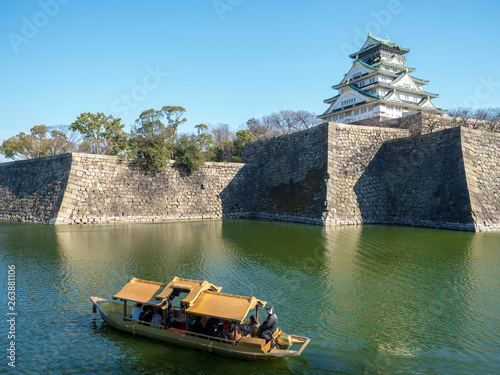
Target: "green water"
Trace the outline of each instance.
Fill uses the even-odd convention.
[[[4,317],[0,327],[2,350],[0,373],[8,372],[7,276],[8,264],[16,266],[16,369],[18,373],[89,374],[149,374],[274,374],[285,373],[308,374],[500,374],[500,233],[468,233],[397,227],[370,226],[350,228],[325,228],[313,226],[238,220],[221,221],[60,227],[6,223],[0,224],[0,256],[2,284],[0,312]],[[310,337],[312,341],[300,357],[260,363],[241,361],[126,334],[111,328],[91,311],[90,295],[109,298],[133,277],[167,282],[175,275],[188,278],[208,280],[230,293],[248,295],[253,283],[253,294],[274,306],[283,331]]]

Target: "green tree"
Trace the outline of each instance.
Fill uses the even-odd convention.
[[[68,139],[68,138],[63,132],[56,130],[49,131],[48,127],[44,125],[38,125],[30,128],[30,135],[20,131],[19,134],[4,141],[0,147],[0,153],[8,158],[15,159],[28,159],[61,154],[74,151],[76,145]]]
[[[164,106],[161,111],[167,121],[167,125],[169,129],[173,130],[174,135],[176,135],[178,127],[188,120],[184,117],[183,117],[186,110],[180,106]]]
[[[182,135],[177,139],[175,147],[175,154],[176,160],[186,167],[187,171],[195,171],[200,169],[204,165],[205,161],[204,157],[199,147],[196,136],[190,136]]]
[[[174,156],[175,142],[178,127],[183,123],[187,121],[183,116],[185,109],[179,106],[165,106],[160,110],[150,109],[142,112],[136,121],[131,134],[127,142],[130,156],[136,156],[145,168],[160,171],[164,169],[169,163],[170,159]]]
[[[220,144],[212,146],[213,157],[212,161],[213,160],[217,162],[228,162],[232,160],[233,153],[234,149],[234,145],[233,142],[227,140],[223,140]]]
[[[102,113],[93,114],[88,112],[80,114],[75,122],[70,125],[71,130],[80,132],[89,147],[89,152],[97,154],[101,154],[116,155],[123,149],[123,145],[118,142],[123,132],[124,125],[121,122],[121,118],[115,118],[112,116],[107,116]]]
[[[151,137],[149,138],[132,138],[130,142],[137,142],[135,149],[135,155],[143,166],[147,169],[155,171],[162,171],[169,165],[173,150],[171,146],[166,143],[161,137]]]
[[[194,127],[198,130],[197,131],[196,141],[199,147],[202,152],[206,152],[209,147],[213,144],[213,139],[212,135],[208,133],[208,126],[204,124],[199,124]]]
[[[257,140],[257,138],[251,131],[247,130],[241,130],[236,133],[236,137],[237,137],[233,143],[234,147],[233,151],[233,155],[230,161],[236,162],[240,162],[242,158],[243,154],[244,148],[246,144]]]
[[[178,127],[188,120],[182,116],[186,113],[184,108],[180,106],[165,106],[160,110],[150,109],[142,112],[135,123],[134,132],[146,138],[154,136],[160,136],[167,140],[169,140],[173,142],[176,136]]]

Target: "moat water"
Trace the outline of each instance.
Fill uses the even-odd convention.
[[[221,221],[57,227],[43,225],[0,223],[0,256],[2,283],[0,312],[3,317],[0,327],[1,340],[0,373],[7,373],[9,360],[7,280],[9,265],[15,265],[16,290],[15,363],[17,372],[31,374],[273,374],[285,373],[306,374],[494,374],[500,372],[500,233],[471,233],[398,227],[375,226],[336,228],[240,220]],[[310,337],[312,341],[300,357],[276,360],[265,363],[241,361],[122,333],[110,327],[96,314],[92,314],[91,295],[109,298],[133,277],[167,282],[174,276],[206,280],[223,287],[224,292],[249,295],[253,283],[253,294],[274,306],[283,331]]]

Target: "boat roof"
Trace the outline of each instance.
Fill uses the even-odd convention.
[[[130,282],[125,285],[118,293],[113,296],[114,299],[120,299],[122,300],[138,302],[150,305],[160,306],[162,303],[162,301],[156,299],[156,296],[167,287],[167,284],[157,282],[149,281],[133,278]]]
[[[254,297],[247,297],[223,293],[218,292],[204,291],[197,299],[192,306],[186,309],[186,313],[213,317],[240,322],[244,320],[248,314],[250,310],[257,306],[262,307],[266,306],[266,301],[259,300]]]
[[[221,288],[205,281],[195,280],[180,278],[176,276],[168,284],[138,279],[134,278],[122,288],[122,290],[113,296],[113,298],[128,301],[138,302],[159,307],[164,305],[164,301],[170,297],[174,290],[181,290],[189,293],[181,302],[181,303],[187,306],[186,312],[196,315],[208,316],[227,320],[238,321],[243,321],[251,310],[257,306],[262,307],[266,306],[266,301],[261,301],[254,297],[247,297],[224,293],[220,293]]]
[[[214,285],[205,281],[186,279],[175,276],[169,284],[165,287],[163,291],[155,297],[162,300],[169,297],[173,293],[174,289],[181,290],[189,294],[180,302],[185,305],[190,306],[194,303],[201,293],[207,290],[219,292],[223,288]]]

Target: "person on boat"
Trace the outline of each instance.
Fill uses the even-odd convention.
[[[230,322],[227,331],[227,335],[228,339],[238,341],[241,337],[242,336],[239,328],[237,327],[239,326],[235,326],[233,322]]]
[[[217,328],[214,334],[214,336],[220,338],[227,339],[227,337],[225,333],[224,332],[224,325],[223,323],[219,323],[217,326]]]
[[[172,305],[169,305],[167,312],[166,317],[165,327],[168,328],[171,326],[173,326],[175,317],[174,315],[174,311]]]
[[[246,325],[244,326],[239,323],[238,322],[238,327],[240,331],[242,336],[246,336],[250,335],[255,336],[258,330],[259,326],[259,324],[256,319],[254,315],[250,315],[250,322]]]
[[[151,320],[151,322],[152,324],[161,325],[163,324],[163,318],[161,314],[161,309],[157,308],[156,307],[155,312]]]
[[[132,319],[137,320],[139,320],[141,313],[143,312],[142,305],[141,303],[137,303],[135,308],[132,311]]]
[[[265,307],[268,315],[265,321],[261,325],[258,332],[257,336],[265,339],[266,343],[273,339],[274,339],[274,333],[278,328],[278,319],[274,311],[273,307]]]
[[[187,306],[183,305],[180,307],[179,314],[174,318],[174,322],[176,326],[181,326],[183,322],[185,325],[186,317],[185,311],[186,307]]]
[[[217,326],[219,322],[219,319],[212,317],[206,322],[204,334],[211,336],[216,336],[215,333],[217,330]]]
[[[205,328],[202,323],[201,318],[201,316],[197,316],[194,323],[191,327],[191,331],[195,333],[203,334],[205,329]]]
[[[147,322],[151,322],[154,313],[151,306],[146,305],[144,308],[144,310],[140,315],[139,320],[142,321]]]

